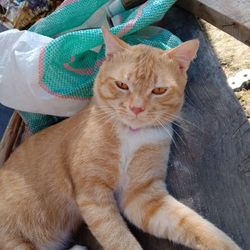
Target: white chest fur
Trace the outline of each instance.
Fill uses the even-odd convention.
[[[129,182],[128,174],[127,173],[130,162],[133,158],[134,153],[141,147],[144,145],[153,144],[157,144],[163,141],[169,141],[166,145],[170,145],[172,136],[172,126],[170,125],[166,128],[152,128],[142,129],[138,131],[132,131],[128,128],[119,130],[118,133],[120,140],[120,162],[119,171],[120,169],[119,183],[115,193],[116,198],[118,202],[118,207],[120,205],[122,194],[124,190]],[[169,148],[166,148],[166,154],[168,154]]]
[[[119,136],[121,144],[120,145],[120,171],[122,172],[126,172],[130,161],[132,160],[134,154],[141,146],[149,144],[157,144],[161,142],[166,140],[171,141],[172,133],[172,127],[170,124],[169,127],[165,128],[150,128],[142,129],[138,131],[132,131],[129,129],[124,129],[119,131]]]

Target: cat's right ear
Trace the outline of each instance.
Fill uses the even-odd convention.
[[[124,50],[129,48],[129,45],[127,44],[116,36],[111,33],[105,26],[102,26],[102,31],[105,44],[106,48],[106,56],[111,57],[115,53],[124,51]]]
[[[188,67],[189,69],[190,64],[194,59],[196,56],[199,46],[199,40],[197,39],[193,39],[195,40],[190,40],[186,42],[183,43],[177,47],[172,49],[168,51],[167,52],[168,57],[172,59],[178,63],[180,69],[184,71],[187,71]]]

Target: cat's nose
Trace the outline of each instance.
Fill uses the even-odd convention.
[[[130,110],[136,115],[137,115],[145,110],[143,109],[145,108],[139,107],[130,107]]]

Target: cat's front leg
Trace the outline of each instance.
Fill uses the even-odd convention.
[[[77,195],[77,202],[82,215],[90,230],[105,250],[142,250],[141,246],[130,232],[125,223],[117,207],[112,191],[104,185],[100,186],[94,185],[88,188],[92,191],[86,194],[86,189],[81,192]]]
[[[164,182],[153,178],[144,183],[141,183],[140,186],[135,186],[124,196],[123,203],[124,215],[133,223],[146,232],[147,232],[161,238],[167,238],[175,242],[185,245],[194,249],[205,250],[241,250],[227,235],[217,228],[214,225],[203,218],[194,211],[178,201],[167,193]]]

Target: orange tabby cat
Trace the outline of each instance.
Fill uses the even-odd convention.
[[[152,48],[144,45],[130,46],[104,29],[103,30],[107,53],[107,58],[101,68],[94,85],[94,99],[90,105],[76,115],[29,138],[18,148],[0,170],[0,246],[1,250],[61,249],[71,232],[75,230],[84,218],[95,237],[106,250],[138,250],[142,248],[128,229],[120,214],[120,211],[130,221],[145,232],[183,244],[194,249],[215,250],[236,250],[240,249],[229,237],[195,212],[179,202],[167,192],[165,182],[167,164],[171,141],[171,122],[178,114],[183,104],[185,84],[187,80],[186,71],[196,54],[199,44],[197,40],[188,41],[176,48],[166,52],[156,48]]]

